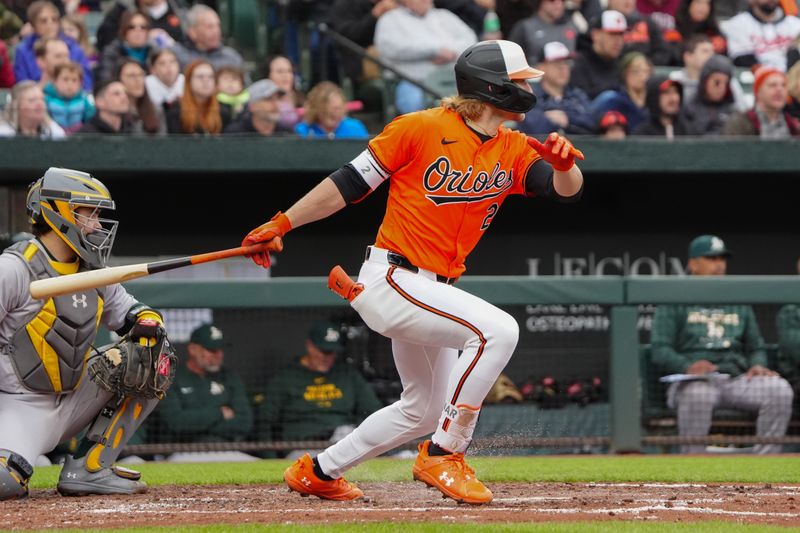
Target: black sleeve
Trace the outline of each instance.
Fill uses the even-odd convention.
[[[566,197],[559,194],[555,189],[553,183],[553,178],[554,172],[552,166],[544,160],[540,159],[533,164],[529,169],[526,178],[526,191],[532,195],[558,201],[562,203],[569,203],[578,201],[581,197],[583,192],[583,185],[576,194]]]
[[[733,62],[735,66],[742,67],[751,67],[759,62],[754,54],[745,54],[733,58]]]
[[[96,47],[99,53],[115,39],[118,37],[119,27],[121,16],[128,10],[122,2],[117,2],[111,10],[105,16],[96,32]]]
[[[449,10],[457,16],[474,31],[480,36],[483,28],[483,24],[487,11],[486,9],[478,5],[472,0],[435,0],[434,5],[438,8]]]
[[[370,187],[367,183],[349,162],[331,174],[330,176],[342,196],[347,204],[356,203],[368,195],[371,191]]]
[[[796,62],[800,61],[800,47],[794,47],[787,52],[787,72],[791,69]]]
[[[167,131],[170,134],[182,134],[183,132],[180,117],[180,107],[179,102],[175,102],[166,112],[165,117],[166,121]]]

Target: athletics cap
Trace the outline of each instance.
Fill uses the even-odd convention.
[[[339,326],[329,322],[318,322],[313,324],[309,332],[309,340],[319,349],[324,352],[332,352],[341,353],[344,349],[343,338]]]
[[[733,254],[727,249],[723,240],[716,236],[712,235],[701,235],[692,240],[689,246],[689,259],[700,257],[729,257]]]
[[[221,330],[212,324],[205,324],[195,329],[191,334],[190,341],[192,343],[198,344],[209,350],[215,350],[229,347],[229,343],[225,341],[224,336]]]

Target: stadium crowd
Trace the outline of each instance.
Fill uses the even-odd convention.
[[[522,45],[530,63],[547,73],[534,87],[539,103],[523,122],[511,126],[529,134],[598,134],[618,139],[632,134],[672,138],[683,135],[756,135],[767,139],[800,135],[800,27],[797,0],[300,0],[265,2],[266,26],[282,39],[273,43],[274,56],[243,58],[243,52],[226,45],[215,3],[166,0],[0,0],[0,136],[26,136],[52,139],[88,134],[174,135],[297,135],[306,137],[365,138],[391,116],[436,105],[436,101],[422,86],[454,93],[453,63],[463,49],[481,39],[507,38]],[[381,59],[400,75],[378,70],[373,63],[328,38],[314,23],[322,23]],[[300,42],[309,42],[312,64],[301,73]],[[371,121],[369,111],[380,111],[378,122]]]

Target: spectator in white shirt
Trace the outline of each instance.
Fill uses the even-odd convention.
[[[749,0],[749,9],[721,23],[721,28],[728,42],[728,54],[736,66],[751,67],[756,64],[773,67],[784,73],[787,69],[787,53],[793,42],[800,34],[800,19],[794,16],[786,16],[779,6],[779,0]]]
[[[380,56],[405,75],[414,80],[422,82],[438,69],[448,69],[452,72],[454,63],[462,51],[477,41],[477,35],[460,19],[448,10],[434,8],[432,0],[402,0],[402,6],[386,13],[378,19],[375,31],[375,44]],[[395,100],[398,113],[403,114],[425,108],[425,94],[419,87],[402,79],[397,86]]]

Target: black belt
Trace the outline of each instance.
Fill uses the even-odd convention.
[[[419,273],[419,267],[415,266],[406,258],[400,254],[392,251],[387,251],[386,257],[388,263],[410,271],[415,273]],[[454,284],[458,279],[457,277],[453,278],[449,278],[436,273],[436,281],[450,285]],[[365,258],[365,261],[369,259],[371,251],[371,247],[367,247]]]

